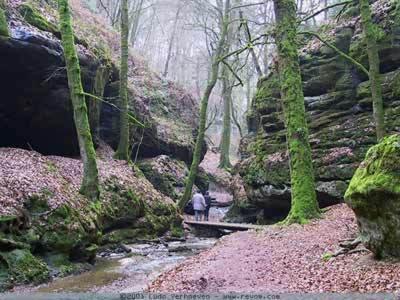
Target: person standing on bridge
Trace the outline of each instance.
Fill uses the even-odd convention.
[[[197,191],[193,196],[192,200],[193,208],[195,212],[195,220],[197,221],[201,221],[201,218],[205,210],[207,205],[206,204],[205,199],[201,193],[199,192],[201,191]]]
[[[209,221],[209,212],[211,207],[211,203],[212,199],[209,193],[209,191],[206,191],[204,196],[205,200],[206,206],[204,213],[204,219],[205,221]]]

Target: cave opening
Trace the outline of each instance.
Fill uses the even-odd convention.
[[[79,151],[73,119],[72,105],[70,100],[65,68],[63,61],[62,50],[59,45],[46,39],[24,33],[15,38],[0,41],[0,88],[2,92],[0,104],[0,147],[10,147],[34,150],[45,155],[57,155],[73,157],[79,155]]]

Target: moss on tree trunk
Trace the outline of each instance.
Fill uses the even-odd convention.
[[[92,137],[95,143],[98,143],[100,139],[99,132],[100,113],[102,105],[102,102],[92,98],[88,97],[88,104],[89,120],[91,131]],[[105,86],[107,84],[107,80],[109,76],[109,72],[108,66],[100,65],[97,70],[95,79],[92,90],[92,94],[100,98],[103,98]]]
[[[222,22],[221,23],[221,28],[220,39],[213,55],[210,77],[201,102],[200,113],[200,123],[194,151],[193,158],[188,177],[186,181],[184,194],[178,203],[178,208],[182,211],[191,197],[193,185],[198,172],[198,167],[200,163],[202,149],[205,133],[207,117],[207,109],[210,96],[214,88],[218,78],[220,59],[223,52],[227,34],[228,32],[229,20],[230,0],[225,0],[225,4]]]
[[[372,20],[371,12],[368,0],[359,0],[361,18],[364,36],[367,46],[367,50],[369,65],[369,75],[373,107],[373,115],[375,123],[377,140],[381,140],[385,136],[384,113],[382,94],[381,77],[379,68],[380,64],[377,42],[378,29]]]
[[[4,36],[8,37],[9,36],[7,20],[5,14],[5,6],[3,2],[3,0],[0,0],[0,36]]]
[[[230,151],[231,137],[231,107],[232,87],[230,86],[229,73],[230,72],[227,66],[223,66],[222,71],[222,95],[224,107],[223,129],[222,134],[220,146],[220,150],[221,154],[220,159],[219,168],[230,168],[231,166],[229,155]]]
[[[71,18],[68,0],[58,0],[58,5],[60,20],[60,27],[67,71],[69,88],[74,112],[74,119],[79,145],[84,172],[80,192],[93,201],[98,199],[99,195],[99,185],[98,172],[96,160],[96,154],[93,143],[88,119],[87,108],[83,92],[79,62],[75,47],[73,31],[71,22]]]
[[[309,219],[314,218],[319,216],[319,209],[316,197],[314,177],[311,155],[311,150],[309,142],[308,131],[305,115],[305,108],[298,54],[298,49],[296,39],[297,31],[296,6],[294,0],[274,0],[275,13],[276,17],[276,40],[279,59],[279,71],[286,129],[287,141],[287,147],[289,151],[290,163],[291,187],[292,198],[291,209],[285,221],[287,223],[304,223]]]
[[[129,161],[129,133],[128,110],[128,58],[129,54],[128,41],[129,31],[128,8],[128,4],[127,0],[122,0],[121,3],[121,55],[120,78],[120,110],[121,108],[120,117],[120,139],[117,151],[116,150],[115,157],[118,159],[125,160]]]

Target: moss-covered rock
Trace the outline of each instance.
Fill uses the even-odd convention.
[[[60,33],[58,27],[50,22],[46,20],[46,18],[42,16],[38,10],[28,3],[24,3],[19,6],[19,11],[22,16],[25,20],[27,22],[31,25],[38,28],[39,29],[55,34],[60,37]]]
[[[165,155],[161,155],[154,158],[148,159],[143,160],[139,162],[139,167],[142,171],[146,178],[152,183],[155,188],[165,195],[169,197],[175,201],[179,200],[183,194],[183,190],[185,185],[185,181],[188,175],[188,169],[184,162],[173,159]]]
[[[145,215],[145,207],[146,205],[142,199],[129,187],[127,187],[118,182],[118,178],[113,178],[113,179],[106,181],[104,185],[104,192],[102,197],[108,200],[101,203],[101,207],[99,208],[98,217],[103,231],[108,232],[114,229],[117,229],[132,226],[137,220]]]
[[[95,256],[95,252],[91,251],[90,246],[91,244],[96,243],[100,233],[95,223],[95,213],[89,210],[81,212],[67,205],[62,205],[50,213],[45,220],[45,226],[39,226],[39,224],[35,224],[35,228],[40,236],[40,246],[49,251],[54,251],[65,254],[73,261],[92,261]]]
[[[46,264],[40,259],[32,255],[30,251],[26,249],[16,249],[9,252],[0,252],[0,284],[3,289],[11,285],[29,283],[33,283],[37,284],[46,281],[49,277],[49,271]]]
[[[361,237],[367,248],[374,252],[377,257],[384,257],[389,256],[400,257],[400,189],[400,167],[399,163],[400,157],[400,135],[394,135],[384,139],[377,145],[372,147],[368,152],[365,159],[357,170],[350,183],[345,195],[345,200],[355,213],[358,221]]]

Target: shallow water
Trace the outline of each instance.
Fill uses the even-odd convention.
[[[92,270],[79,275],[75,275],[63,278],[56,279],[52,282],[36,289],[37,292],[133,292],[139,292],[145,290],[150,283],[162,273],[171,269],[177,265],[188,257],[196,254],[203,250],[210,248],[216,243],[217,239],[191,237],[184,241],[176,241],[163,244],[147,243],[126,245],[131,249],[131,253],[124,255],[120,255],[114,254],[112,258],[100,258]]]

